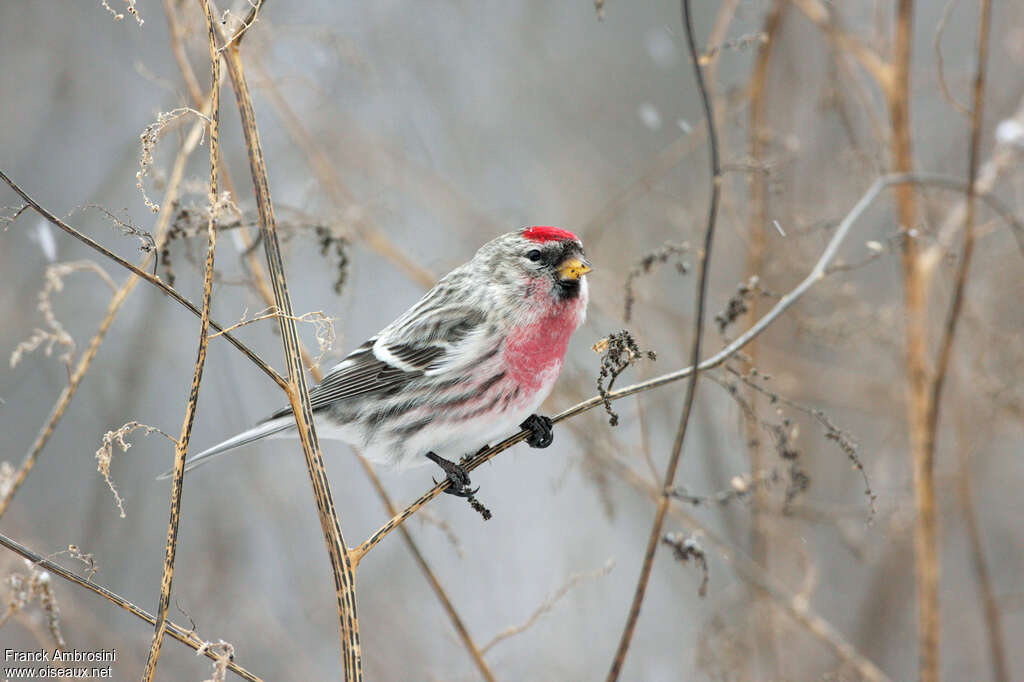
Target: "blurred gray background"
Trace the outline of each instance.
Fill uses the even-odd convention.
[[[676,2],[607,3],[600,22],[591,3],[580,2],[267,3],[242,47],[285,241],[286,266],[296,312],[320,310],[337,319],[338,339],[325,367],[415,302],[424,286],[360,235],[384,234],[408,261],[439,277],[496,234],[530,224],[555,224],[579,233],[593,262],[591,315],[572,341],[563,380],[544,408],[554,414],[593,394],[599,361],[590,345],[623,326],[623,281],[641,257],[666,242],[699,241],[708,202],[707,144]],[[887,248],[899,228],[885,198],[857,225],[841,256],[853,264],[870,255],[869,240],[886,246],[880,259],[827,279],[762,337],[757,361],[770,389],[826,414],[855,439],[878,504],[872,522],[860,475],[815,421],[797,410],[756,402],[762,420],[798,422],[795,444],[811,487],[785,506],[787,469],[760,428],[765,468],[783,476],[764,496],[768,576],[787,595],[797,595],[894,680],[911,679],[917,671],[912,535],[914,512],[905,420],[899,256]],[[598,408],[557,429],[554,446],[541,452],[519,445],[472,475],[494,517],[486,523],[460,500],[444,496],[407,524],[479,646],[527,618],[576,574],[614,569],[578,582],[535,626],[490,648],[485,657],[499,680],[598,680],[611,663],[639,571],[655,505],[634,483],[654,480],[643,449],[662,476],[682,402],[682,382],[617,403],[618,428]],[[42,204],[127,259],[143,257],[92,203],[150,231],[156,222],[135,186],[142,130],[161,112],[192,104],[172,51],[164,5],[139,0],[142,27],[93,3],[5,2],[0,7],[0,167]],[[751,228],[747,87],[769,1],[734,1],[713,83],[726,177],[707,304],[713,317],[746,279],[751,229],[764,230],[763,288],[783,294],[809,271],[837,222],[888,163],[886,111],[866,76],[793,7],[784,14],[767,80],[769,222]],[[163,438],[135,434],[128,453],[115,452],[112,475],[126,506],[123,519],[93,457],[104,433],[134,419],[178,435],[195,355],[197,320],[151,288],[140,284],[120,312],[67,413],[2,520],[0,530],[46,555],[72,543],[97,557],[97,581],[151,611],[157,603],[170,485],[153,477],[170,467],[173,450]],[[337,624],[329,566],[298,441],[272,441],[247,447],[186,478],[171,618],[207,639],[233,642],[237,662],[266,679],[319,680],[340,677]],[[1012,678],[1024,680],[1024,617],[1022,521],[1021,254],[1005,225],[985,211],[945,402],[936,469],[941,507],[943,677],[950,680],[991,680],[987,635],[960,491],[966,470],[1000,610]],[[756,590],[734,563],[752,554],[750,500],[684,509],[724,543],[697,534],[709,555],[708,596],[699,598],[700,571],[660,548],[623,680],[853,680],[858,676],[813,633]],[[365,678],[372,680],[473,680],[480,675],[402,540],[394,533],[366,557],[357,574]],[[28,212],[0,232],[0,347],[6,355],[45,322],[36,305],[50,263],[99,257]],[[918,2],[911,105],[917,167],[965,177],[968,124],[939,93],[932,41],[944,3]],[[751,471],[743,413],[723,387],[703,379],[677,482],[697,496],[729,489],[732,478]],[[283,404],[277,388],[220,338],[211,343],[192,442],[199,450],[239,431]],[[683,277],[669,263],[639,280],[631,331],[659,357],[625,371],[619,386],[684,366],[691,339],[695,269]],[[0,374],[0,459],[18,467],[69,377],[61,361],[38,350]],[[115,679],[140,675],[152,628],[78,588],[54,581],[68,646],[118,648]],[[996,2],[981,159],[994,154],[996,125],[1015,116],[1024,88],[1024,11],[1013,3]],[[322,442],[347,542],[355,546],[388,517],[347,445]],[[263,309],[230,231],[218,242],[213,317],[226,324]],[[55,313],[83,351],[103,317],[111,291],[94,273],[78,272],[54,298]],[[956,4],[941,45],[950,89],[966,103],[975,60],[976,6]],[[221,146],[247,221],[255,210],[234,98],[227,82],[222,91]],[[198,4],[169,2],[203,92],[210,86],[205,30]],[[893,2],[842,3],[843,22],[882,51],[888,42]],[[204,237],[177,238],[170,246],[177,288],[199,301]],[[210,663],[169,639],[160,658],[159,680],[206,679]],[[0,648],[49,646],[37,604],[0,628]],[[146,191],[159,202],[171,164],[193,119],[185,117],[162,136]],[[380,476],[397,505],[411,501],[430,486],[431,466]],[[275,322],[265,320],[237,332],[275,367],[284,368]],[[920,193],[921,231],[932,236],[960,197],[932,190]],[[203,206],[208,162],[205,143],[189,159],[182,205]],[[313,223],[348,239],[348,278],[337,295],[338,258],[320,255]],[[933,307],[939,320],[950,291],[956,250],[936,265]],[[1012,162],[995,189],[1012,208],[1020,208],[1022,177]],[[722,8],[699,1],[696,26],[702,48]],[[708,355],[725,342],[710,319],[704,336]],[[3,550],[0,574],[25,570],[19,559]],[[328,161],[328,169],[310,162],[302,136]],[[693,533],[696,526],[670,518],[666,530]],[[18,207],[16,195],[2,187],[0,205]],[[726,332],[733,337],[753,321],[744,316]],[[126,272],[98,261],[119,284]]]

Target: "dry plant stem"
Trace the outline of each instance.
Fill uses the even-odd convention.
[[[216,240],[216,221],[219,194],[217,176],[219,149],[219,109],[220,61],[216,48],[215,21],[208,2],[202,1],[207,21],[211,62],[211,84],[209,140],[210,160],[209,213],[207,222],[208,244],[204,274],[202,307],[197,354],[181,432],[175,451],[169,519],[155,628],[142,678],[144,682],[151,682],[154,676],[167,626],[167,616],[173,579],[183,487],[185,461],[188,451],[209,340],[209,328]]]
[[[786,0],[774,0],[763,22],[762,30],[765,40],[759,47],[749,87],[750,107],[749,113],[750,159],[754,167],[761,167],[765,139],[764,120],[767,76],[786,6]],[[768,178],[764,172],[754,172],[750,179],[750,207],[749,245],[746,273],[747,277],[760,276],[764,263],[767,214]],[[770,519],[764,512],[767,501],[766,491],[760,485],[754,489],[751,508],[752,519],[751,550],[754,562],[770,568],[769,547]],[[773,612],[762,603],[759,607],[757,631],[758,649],[763,655],[769,676],[778,677],[778,664],[773,625]],[[756,433],[756,425],[748,419],[745,427],[749,449],[750,471],[763,471],[763,451]],[[754,297],[749,306],[751,320],[760,317],[761,297]],[[757,366],[757,344],[753,341],[746,351],[752,366]],[[752,401],[757,399],[751,394]]]
[[[663,482],[663,489],[659,498],[655,518],[648,541],[639,578],[625,626],[607,678],[608,682],[613,682],[619,678],[635,629],[648,584],[665,517],[670,503],[669,490],[674,482],[695,398],[701,351],[709,266],[721,186],[721,172],[718,154],[718,142],[710,96],[706,87],[695,40],[689,0],[681,0],[682,17],[697,85],[701,96],[708,133],[710,153],[711,193],[696,290],[694,335],[691,351],[691,366],[697,368],[691,374],[687,383],[682,412]]]
[[[1,169],[0,178],[40,215],[49,222],[101,254],[157,288],[198,317],[202,315],[201,309],[159,278],[132,264],[69,225],[32,199],[22,188],[11,180]],[[226,333],[222,335],[278,385],[285,389],[288,382],[270,367],[254,352],[232,335]],[[211,319],[209,326],[218,331],[224,331],[222,326]]]
[[[933,49],[935,54],[936,74],[941,93],[952,108],[969,120],[971,116],[971,112],[955,98],[949,89],[945,78],[943,54],[941,47],[942,37],[957,0],[947,0],[942,12],[933,40]]]
[[[853,226],[887,187],[904,184],[932,185],[964,191],[964,182],[948,176],[925,173],[884,175],[875,181],[838,225],[833,236],[810,272],[797,286],[781,298],[770,310],[745,332],[714,355],[701,362],[697,367],[701,372],[717,367],[741,350],[762,333],[817,283],[826,277],[828,268]],[[449,481],[445,478],[401,511],[351,552],[360,558],[409,517],[448,487]],[[612,401],[660,387],[690,377],[694,368],[690,366],[608,393],[607,398]],[[531,432],[523,430],[489,449],[475,455],[461,465],[469,472],[525,439]],[[569,419],[604,404],[604,398],[598,394],[552,417],[553,424]],[[981,194],[1006,221],[1011,222],[1015,219],[993,196]]]
[[[155,617],[131,602],[87,578],[81,577],[33,551],[9,537],[0,533],[0,544],[29,561],[33,564],[74,584],[84,588],[102,597],[119,607],[152,625],[156,623]],[[197,651],[205,644],[194,632],[168,621],[166,627],[168,635]],[[232,661],[227,667],[242,678],[251,682],[263,682],[260,678]],[[211,651],[204,654],[213,661],[216,657]]]
[[[927,431],[926,449],[934,454],[941,397],[957,326],[961,313],[969,268],[973,253],[975,239],[976,185],[981,127],[983,115],[985,80],[991,7],[991,0],[979,0],[981,9],[978,42],[978,62],[975,77],[970,123],[970,138],[968,154],[968,179],[966,193],[966,207],[964,246],[955,282],[954,289],[940,344],[931,390],[930,409]]]
[[[977,62],[973,90],[973,101],[970,118],[970,133],[964,245],[953,293],[942,336],[931,386],[924,450],[930,460],[934,460],[942,392],[948,370],[953,342],[961,314],[968,273],[974,247],[975,234],[976,185],[981,128],[984,110],[985,72],[987,63],[991,10],[991,0],[979,0],[980,7]],[[983,605],[985,614],[994,679],[1003,682],[1009,679],[1007,663],[1002,643],[1002,630],[997,607],[992,594],[990,577],[985,559],[970,489],[969,458],[965,449],[961,447],[964,466],[961,481],[961,492],[972,545],[975,568],[984,593]]]
[[[963,402],[958,405],[958,427],[957,448],[959,452],[960,466],[958,485],[971,552],[972,565],[978,581],[978,588],[985,620],[991,658],[992,675],[994,682],[1009,682],[1010,678],[1005,648],[999,602],[996,595],[988,562],[986,558],[981,527],[977,514],[972,488],[972,454],[969,434],[977,427],[971,423]]]
[[[937,542],[937,507],[935,491],[933,454],[928,447],[928,430],[930,407],[927,326],[927,293],[920,260],[919,245],[909,232],[916,227],[916,211],[913,189],[907,184],[896,189],[897,211],[901,227],[907,234],[903,242],[902,255],[905,321],[905,370],[907,382],[907,417],[912,464],[915,505],[917,514],[914,531],[916,590],[918,615],[919,679],[923,682],[937,682],[939,674],[939,560]],[[909,114],[910,72],[914,0],[898,0],[896,11],[896,29],[891,68],[891,86],[883,89],[887,97],[892,129],[891,148],[893,168],[897,172],[910,172],[913,165]]]
[[[43,449],[54,432],[88,370],[117,314],[138,281],[138,277],[133,275],[125,281],[110,300],[104,319],[69,377],[68,383],[61,392],[45,424],[41,429],[14,477],[7,495],[0,499],[0,518],[5,513],[12,499],[26,479]],[[156,248],[142,260],[140,268],[144,270],[161,247],[171,219],[171,204],[177,196],[187,160],[201,138],[205,127],[205,121],[199,120],[194,124],[174,162],[162,202],[163,209],[155,230]],[[208,111],[204,105],[200,110]]]
[[[245,76],[238,47],[233,44],[223,51],[237,101],[253,179],[269,276],[274,291],[275,305],[283,314],[278,318],[288,371],[287,391],[307,465],[334,577],[339,620],[344,673],[346,681],[360,680],[362,675],[355,588],[355,568],[357,561],[346,547],[334,503],[315,428],[299,346],[298,336],[283,266],[264,158],[255,119],[251,95]]]
[[[492,682],[495,678],[475,641],[442,585],[409,531],[404,527],[400,527],[400,533],[410,552],[430,584],[460,638],[484,679]],[[369,461],[358,451],[354,450],[366,474],[389,514],[393,517],[397,512],[395,506]],[[260,292],[269,303],[273,304],[273,296],[257,260],[253,269],[254,280]],[[323,375],[315,365],[312,357],[300,342],[300,351],[305,365],[314,379],[319,382]],[[247,230],[243,229],[243,238],[248,241]],[[255,256],[251,253],[250,258],[255,260]]]

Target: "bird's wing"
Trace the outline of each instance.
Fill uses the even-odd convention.
[[[325,407],[332,403],[368,394],[399,391],[408,382],[427,376],[433,377],[462,372],[466,368],[494,354],[494,343],[488,343],[484,312],[470,307],[423,307],[423,300],[401,318],[351,353],[341,362],[329,370],[320,383],[310,390],[311,405],[314,411]],[[285,408],[272,415],[271,419],[291,414],[291,408]]]

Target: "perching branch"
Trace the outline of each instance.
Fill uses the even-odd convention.
[[[706,371],[722,364],[754,340],[815,285],[827,276],[827,270],[854,225],[886,188],[902,184],[931,185],[963,191],[964,183],[948,176],[927,173],[885,175],[876,179],[836,228],[834,234],[811,271],[797,286],[785,295],[762,317],[745,332],[714,355],[704,360],[697,366],[700,371]],[[351,551],[360,559],[387,535],[449,486],[449,479],[443,479],[383,525],[358,547]],[[691,376],[693,365],[608,393],[607,399],[613,401],[667,385]],[[500,443],[476,454],[461,465],[469,472],[525,439],[531,433],[524,430],[511,436]],[[604,404],[604,397],[596,395],[552,417],[553,424],[569,419]],[[980,195],[1008,222],[1015,220],[1000,202],[989,195]]]

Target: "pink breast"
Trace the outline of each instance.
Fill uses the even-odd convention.
[[[507,338],[504,354],[506,369],[512,379],[529,393],[553,384],[562,366],[569,339],[579,322],[577,304],[571,303],[553,305],[544,313],[527,324],[513,329]]]

